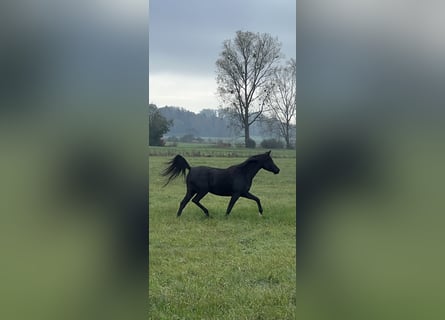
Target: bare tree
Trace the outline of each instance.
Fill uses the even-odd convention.
[[[295,118],[296,110],[296,62],[294,59],[290,59],[285,66],[276,70],[275,75],[274,85],[270,95],[269,103],[271,107],[270,111],[273,119],[277,120],[273,122],[277,127],[281,137],[286,141],[286,147],[291,149],[291,139],[294,133],[292,120]]]
[[[246,147],[248,147],[250,138],[249,128],[262,114],[265,110],[267,100],[272,91],[272,81],[275,73],[276,63],[281,57],[280,51],[281,45],[277,39],[266,33],[262,34],[249,32],[237,31],[234,39],[226,40],[223,43],[223,49],[216,63],[217,71],[217,76],[218,94],[227,110],[231,116],[230,118],[239,129],[244,130],[244,135]]]

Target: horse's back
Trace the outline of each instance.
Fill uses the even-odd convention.
[[[195,167],[192,167],[187,178],[187,182],[197,191],[203,191],[213,193],[219,195],[230,195],[232,191],[232,180],[230,172],[228,169],[215,168],[211,167],[203,166],[199,166]]]
[[[214,168],[209,167],[205,166],[197,166],[191,168],[187,177],[187,183],[191,185],[194,189],[200,189],[195,191],[208,189],[209,172]]]

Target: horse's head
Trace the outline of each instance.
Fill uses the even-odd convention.
[[[280,170],[275,164],[272,159],[270,155],[271,151],[269,149],[269,151],[265,153],[263,158],[264,160],[262,164],[262,168],[266,170],[275,173],[273,174],[278,174]]]

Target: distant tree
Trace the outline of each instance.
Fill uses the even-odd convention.
[[[281,58],[280,50],[281,46],[277,39],[266,33],[262,34],[249,32],[237,31],[234,39],[225,40],[223,43],[223,49],[216,62],[217,72],[217,92],[222,101],[231,122],[244,131],[245,147],[252,146],[250,136],[250,127],[262,114],[265,110],[265,106],[272,89],[272,83],[274,76],[277,61]]]
[[[271,108],[270,111],[274,120],[270,124],[276,126],[280,135],[286,141],[286,148],[291,148],[292,132],[293,134],[292,125],[293,125],[292,121],[295,117],[296,113],[296,62],[294,59],[290,59],[285,66],[277,69],[274,75],[274,85],[269,99]]]
[[[163,135],[168,132],[170,127],[173,125],[173,121],[169,120],[162,116],[155,104],[149,104],[149,145],[154,146],[163,146],[164,142],[162,139]]]
[[[286,148],[290,149],[292,146],[292,140],[294,131],[292,122],[295,118],[296,108],[297,108],[296,101],[296,62],[294,59],[290,59],[283,67],[276,69],[274,77],[274,85],[269,98],[270,110],[271,117],[270,118],[272,123],[269,124],[273,129],[277,131],[280,137],[286,141]]]

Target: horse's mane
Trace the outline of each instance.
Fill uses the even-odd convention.
[[[265,157],[265,154],[257,154],[259,155],[255,155],[251,156],[243,162],[236,166],[239,167],[244,167],[249,164],[256,161],[260,160]]]

